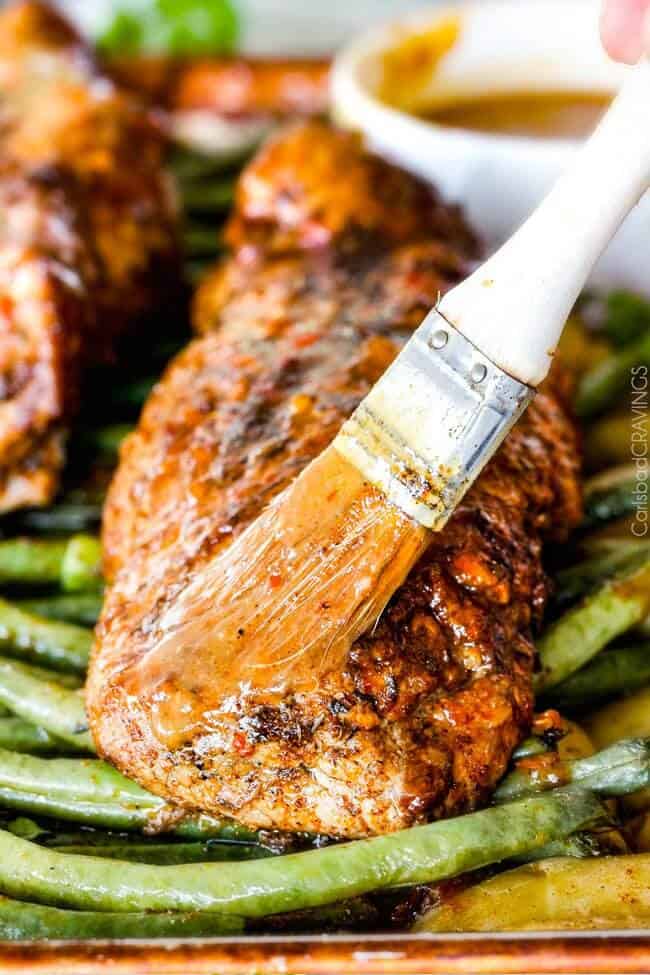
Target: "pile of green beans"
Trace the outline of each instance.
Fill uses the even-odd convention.
[[[173,169],[180,188],[184,211],[184,221],[183,242],[186,260],[186,273],[191,283],[196,283],[203,275],[223,250],[220,227],[234,199],[234,180],[228,166],[216,160],[208,159],[187,151],[177,153],[173,161]]]
[[[64,910],[0,896],[0,938],[9,941],[15,941],[72,939],[76,940],[137,938],[202,937],[237,935],[244,932],[245,922],[233,915],[220,915],[197,912],[178,913],[124,912],[117,913],[71,910]]]
[[[97,531],[101,520],[102,504],[93,499],[63,498],[60,502],[48,508],[40,509],[29,509],[15,513],[9,521],[10,528],[19,533],[35,533],[42,536],[57,536]],[[36,576],[36,581],[40,584],[46,582],[44,578]]]
[[[41,664],[55,670],[83,675],[87,667],[92,641],[92,633],[88,628],[65,622],[44,618],[31,611],[29,606],[14,604],[0,598],[0,650],[14,657]],[[81,597],[73,596],[75,602]],[[97,597],[93,596],[96,604]]]
[[[647,475],[639,476],[634,467],[627,466],[618,471],[617,479],[602,487],[595,486],[590,490],[585,492],[585,506],[583,524],[583,530],[587,530],[607,523],[635,512],[639,504],[639,498],[647,496],[648,492],[648,484]]]
[[[49,848],[68,854],[91,856],[113,860],[122,860],[135,863],[166,865],[190,863],[217,862],[262,859],[273,855],[273,851],[258,843],[250,843],[216,840],[179,842],[139,843],[135,840],[115,839],[112,843],[99,844],[85,843],[59,845],[55,843],[47,844]]]
[[[101,911],[196,911],[253,918],[325,905],[373,891],[421,883],[431,883],[519,855],[606,820],[600,802],[590,793],[575,789],[557,789],[468,815],[366,840],[355,841],[311,851],[249,862],[166,866],[106,860],[54,851],[0,830],[0,887],[11,897],[84,910]]]
[[[105,762],[95,759],[58,758],[46,759],[13,751],[0,751],[0,804],[26,812],[35,811],[50,817],[97,827],[121,830],[152,831],[158,822],[164,822],[166,812],[170,823],[170,830],[174,835],[190,839],[218,838],[256,844],[259,839],[256,833],[232,822],[219,820],[209,816],[186,816],[179,822],[163,800],[149,793]]]
[[[541,775],[533,768],[518,768],[501,781],[493,796],[493,801],[497,803],[508,802],[562,784],[578,785],[604,798],[628,795],[647,787],[650,783],[650,738],[622,740],[595,755],[566,762],[557,762]]]
[[[92,635],[87,628],[94,627],[98,619],[102,603],[102,594],[93,592],[69,594],[65,593],[20,599],[14,603],[15,608],[33,616],[40,617],[45,619],[78,624],[83,627],[81,639],[88,645],[92,642]],[[50,666],[55,667],[52,658],[48,658],[50,662]],[[49,634],[62,632],[49,630]]]
[[[635,567],[644,556],[650,556],[650,542],[640,541],[623,541],[596,553],[577,563],[559,570],[555,576],[556,590],[554,596],[556,606],[561,608],[571,604],[581,597],[586,595],[618,572]]]
[[[17,717],[0,717],[0,749],[8,750],[19,754],[23,753],[32,754],[59,754],[64,747],[63,742],[52,735],[43,728]]]
[[[52,735],[61,740],[71,749],[86,752],[94,752],[94,746],[89,733],[83,695],[80,691],[66,687],[59,681],[52,679],[44,679],[42,673],[35,672],[34,668],[16,661],[0,659],[0,702],[21,718],[43,728]]]
[[[559,684],[584,665],[614,639],[645,619],[650,611],[650,555],[642,554],[638,559],[615,574],[549,627],[538,643],[540,670],[536,677],[535,688],[539,695]]]
[[[548,694],[543,696],[542,703],[552,707],[569,716],[582,714],[600,703],[612,698],[641,689],[650,683],[650,644],[646,642],[628,646],[618,647],[598,655],[582,668],[554,687]]]
[[[617,397],[627,388],[631,370],[640,365],[645,366],[650,365],[650,330],[635,341],[621,348],[584,376],[580,383],[576,399],[576,409],[580,417],[590,417],[601,412],[616,401]]]

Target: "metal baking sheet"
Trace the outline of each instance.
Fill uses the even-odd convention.
[[[88,942],[49,942],[0,945],[0,973],[63,975],[240,975],[390,975],[546,975],[551,972],[566,975],[626,975],[630,973],[650,973],[650,936],[647,931],[556,934],[470,935],[418,936],[404,935],[293,937],[264,937],[233,939]]]

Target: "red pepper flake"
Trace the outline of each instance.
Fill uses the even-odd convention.
[[[294,343],[295,347],[300,348],[308,347],[316,342],[319,338],[319,334],[315,332],[308,333],[304,333],[294,336]]]
[[[243,757],[249,757],[254,751],[254,746],[243,732],[237,731],[234,736],[233,741],[233,745],[236,752]]]
[[[272,588],[277,588],[281,585],[282,581],[282,576],[276,572],[272,572],[269,578],[269,581]]]
[[[14,303],[8,296],[4,295],[0,297],[0,317],[4,319],[8,322],[10,322],[14,311]]]
[[[233,366],[237,368],[245,368],[253,365],[257,365],[257,362],[253,356],[243,353],[233,355]]]

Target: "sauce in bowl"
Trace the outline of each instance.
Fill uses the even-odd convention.
[[[610,96],[588,92],[513,92],[502,94],[487,95],[436,107],[430,111],[417,113],[422,117],[445,127],[516,137],[582,139],[587,137],[594,129],[610,103]]]

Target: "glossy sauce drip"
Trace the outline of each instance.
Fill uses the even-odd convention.
[[[203,733],[226,741],[245,702],[249,705],[259,691],[281,702],[287,695],[315,691],[326,671],[340,669],[351,644],[374,622],[428,544],[431,536],[364,482],[360,474],[331,447],[307,467],[291,486],[187,587],[160,618],[155,646],[132,667],[123,680],[130,694],[150,701],[152,726],[157,738],[173,749]]]
[[[585,92],[523,92],[484,96],[420,113],[422,117],[445,127],[516,137],[579,139],[586,138],[594,129],[609,105],[610,99],[607,95]]]

